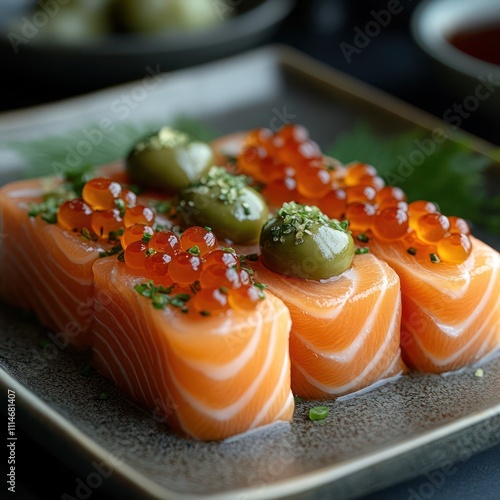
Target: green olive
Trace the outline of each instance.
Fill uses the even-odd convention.
[[[178,192],[195,182],[213,165],[213,155],[211,147],[206,143],[191,140],[189,136],[179,131],[174,130],[168,127],[163,127],[155,134],[138,143],[129,154],[126,161],[126,169],[131,182],[144,187],[158,189],[170,192]]]
[[[293,203],[287,203],[279,210],[276,218],[269,220],[262,229],[260,240],[261,257],[265,266],[278,273],[285,275],[316,280],[327,279],[342,273],[350,267],[355,251],[353,237],[336,221],[330,220],[315,207],[306,207]]]
[[[250,244],[258,242],[262,226],[268,220],[268,208],[261,195],[251,188],[247,186],[243,176],[233,176],[229,174],[221,167],[213,167],[197,184],[181,192],[178,213],[181,223],[185,226],[197,225],[210,227],[219,238],[240,244]]]

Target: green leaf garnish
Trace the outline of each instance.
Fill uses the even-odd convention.
[[[366,124],[362,123],[350,131],[340,135],[332,146],[326,150],[328,154],[346,163],[357,160],[374,165],[387,184],[401,187],[407,195],[409,202],[421,199],[436,201],[439,205],[442,213],[462,217],[494,233],[500,234],[500,195],[490,191],[486,171],[496,161],[472,151],[466,138],[459,138],[460,142],[446,140],[439,142],[433,140],[428,131],[418,128],[397,136],[383,137],[376,133]],[[425,153],[422,148],[423,143],[427,145],[429,153]]]

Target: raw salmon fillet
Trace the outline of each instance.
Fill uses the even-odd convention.
[[[187,436],[202,440],[218,440],[278,421],[291,421],[294,403],[290,387],[290,367],[288,343],[290,327],[290,315],[282,301],[270,294],[252,311],[241,313],[231,310],[221,315],[202,317],[193,311],[186,314],[170,307],[160,310],[154,308],[151,301],[134,290],[134,286],[149,281],[142,276],[132,274],[125,264],[111,258],[96,260],[94,267],[96,292],[95,329],[92,347],[94,352],[94,364],[98,371],[135,399],[156,412],[162,414],[173,429]]]
[[[52,340],[61,348],[71,345],[79,349],[84,349],[89,346],[93,319],[93,280],[92,265],[102,251],[109,249],[111,245],[104,243],[86,241],[78,234],[62,229],[56,224],[50,224],[38,217],[28,217],[29,202],[41,202],[47,179],[33,179],[8,184],[0,189],[0,232],[4,235],[0,242],[0,266],[2,270],[0,282],[1,296],[9,303],[35,312],[41,322],[52,330]]]
[[[352,267],[337,277],[322,282],[283,276],[266,268],[260,261],[252,264],[257,280],[266,284],[271,292],[281,298],[290,310],[292,321],[290,340],[290,354],[292,366],[292,389],[295,395],[308,399],[333,398],[364,389],[384,379],[395,377],[404,372],[405,368],[400,355],[400,329],[401,307],[399,277],[389,266],[371,254],[355,256]]]
[[[428,252],[423,249],[413,256],[407,252],[408,244],[402,241],[383,244],[372,238],[369,245],[372,252],[391,266],[399,275],[401,282],[403,308],[401,341],[403,357],[408,366],[422,372],[439,373],[459,369],[497,351],[500,346],[500,253],[472,236],[473,250],[469,258],[461,265],[442,262],[431,263]]]

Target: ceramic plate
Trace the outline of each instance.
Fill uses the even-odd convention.
[[[328,403],[329,414],[325,421],[311,422],[307,416],[312,403],[298,402],[292,424],[279,424],[221,442],[199,443],[173,436],[162,424],[162,408],[152,414],[136,405],[96,373],[85,369],[88,358],[39,341],[46,332],[33,320],[4,306],[0,307],[0,385],[15,390],[20,421],[46,446],[61,457],[72,457],[81,477],[108,477],[102,485],[118,498],[129,495],[158,498],[277,498],[295,495],[305,498],[324,494],[342,498],[366,493],[443,465],[447,460],[464,460],[479,451],[500,442],[500,358],[493,359],[483,365],[484,376],[476,376],[476,366],[445,377],[424,375],[408,376],[364,394]],[[141,86],[139,82],[51,105],[0,116],[0,134],[6,140],[31,139],[65,132],[72,127],[82,131],[106,118],[113,123],[150,121],[167,123],[180,113],[199,118],[222,133],[259,126],[275,127],[289,119],[306,124],[321,144],[326,146],[340,132],[350,129],[359,119],[374,124],[381,133],[397,133],[417,125],[428,129],[443,125],[434,119],[286,48],[267,48],[230,60],[164,75],[138,105],[119,112],[115,103]],[[15,153],[0,149],[0,184],[22,175],[29,166]],[[480,155],[488,152],[489,144],[473,139],[472,146]]]

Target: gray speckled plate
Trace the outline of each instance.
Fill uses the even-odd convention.
[[[0,305],[0,386],[15,390],[20,423],[60,457],[70,456],[81,477],[110,476],[104,483],[115,497],[202,498],[238,498],[319,497],[335,494],[336,499],[359,495],[442,466],[447,460],[464,460],[479,451],[500,442],[500,358],[493,359],[484,365],[484,377],[477,377],[473,367],[449,376],[408,376],[363,395],[328,403],[330,413],[325,421],[312,422],[306,417],[312,403],[298,402],[293,424],[273,426],[219,443],[198,443],[174,436],[162,425],[161,417],[137,406],[96,373],[82,371],[89,357],[56,349],[52,344],[39,344],[45,331],[35,321]],[[287,49],[266,49],[235,59],[168,75],[138,107],[131,110],[128,120],[167,121],[180,112],[199,116],[222,132],[274,123],[288,113],[309,126],[313,135],[323,144],[359,119],[374,120],[387,132],[404,130],[416,124],[429,129],[442,124],[422,113],[395,101]],[[0,132],[4,138],[36,137],[95,122],[104,117],[118,119],[111,106],[118,96],[134,88],[133,84],[57,104],[0,116]],[[20,174],[24,160],[5,151],[0,153],[0,184]],[[489,145],[476,141],[476,150],[485,152]],[[249,74],[259,78],[240,79]]]

